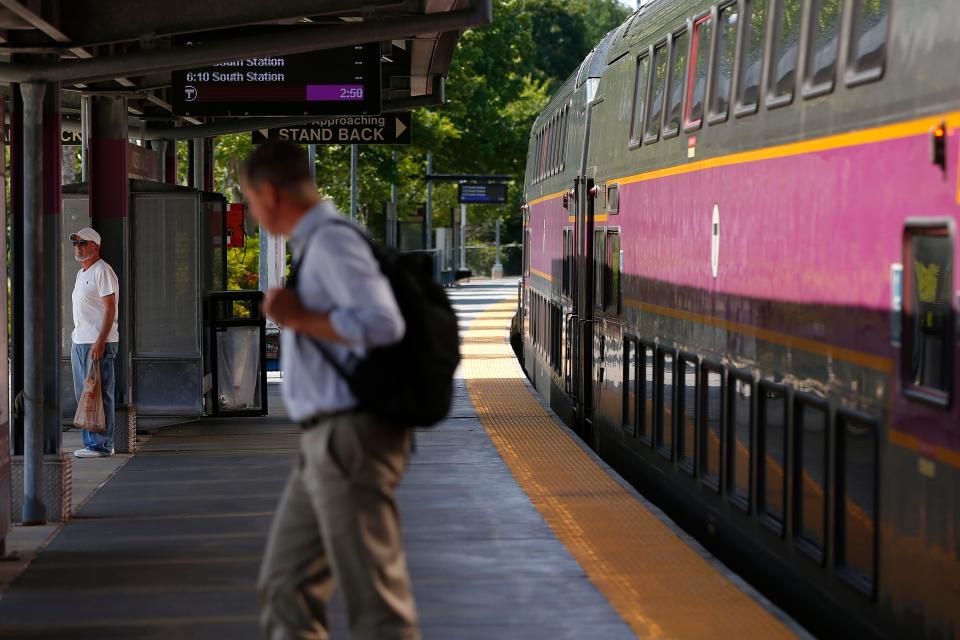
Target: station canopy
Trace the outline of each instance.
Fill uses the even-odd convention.
[[[182,95],[185,72],[247,60],[252,61],[367,45],[364,50],[379,56],[379,112],[387,113],[443,103],[444,83],[461,31],[490,22],[492,0],[0,0],[0,83],[5,83],[8,98],[14,83],[60,82],[63,130],[79,130],[81,97],[85,94],[127,94],[131,136],[147,139],[193,138],[272,126],[292,125],[316,120],[304,112],[260,113],[220,112],[184,109]],[[332,98],[331,90],[348,101],[359,100],[363,90],[357,85],[324,79],[329,69],[318,67],[315,82],[303,89],[315,100]],[[282,78],[267,63],[262,76],[267,82],[258,98],[281,85],[268,81]]]

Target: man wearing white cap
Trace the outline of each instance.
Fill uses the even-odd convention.
[[[79,403],[85,381],[95,361],[99,362],[102,385],[106,431],[102,433],[83,432],[84,448],[74,451],[77,458],[92,458],[110,456],[114,453],[113,438],[115,415],[115,385],[114,362],[117,353],[119,339],[117,313],[119,285],[115,272],[100,256],[101,235],[91,228],[83,228],[69,236],[75,250],[75,258],[81,265],[72,295],[74,329],[72,336],[71,360],[75,394]]]

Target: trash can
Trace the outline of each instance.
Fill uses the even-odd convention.
[[[210,351],[206,360],[209,367],[209,388],[207,400],[208,414],[215,417],[236,416],[262,416],[268,413],[267,385],[266,324],[261,308],[264,293],[257,291],[208,292],[205,299],[205,316],[208,333],[207,345]]]

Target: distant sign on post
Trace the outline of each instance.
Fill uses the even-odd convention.
[[[410,112],[370,116],[363,116],[328,118],[313,124],[254,130],[252,134],[253,144],[261,144],[269,140],[281,140],[304,144],[323,144],[408,145],[412,143],[412,117]]]
[[[176,115],[205,116],[229,116],[252,115],[277,116],[379,114],[381,106],[380,73],[380,43],[371,43],[294,55],[250,58],[228,61],[204,67],[174,72],[172,78],[173,111]]]
[[[504,204],[507,200],[507,185],[502,183],[461,183],[459,186],[459,203],[464,204]]]

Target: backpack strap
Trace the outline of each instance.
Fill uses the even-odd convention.
[[[285,283],[285,288],[295,289],[299,279],[299,271],[315,234],[327,224],[320,224],[307,239],[300,255],[291,265],[290,273]],[[345,366],[337,360],[322,341],[305,334],[298,334],[309,339],[316,346],[327,361],[345,381],[350,382],[351,377]],[[369,237],[351,222],[338,217],[328,220],[327,223],[332,224],[344,225],[353,229],[373,248],[373,244]],[[377,258],[375,249],[373,258]]]

